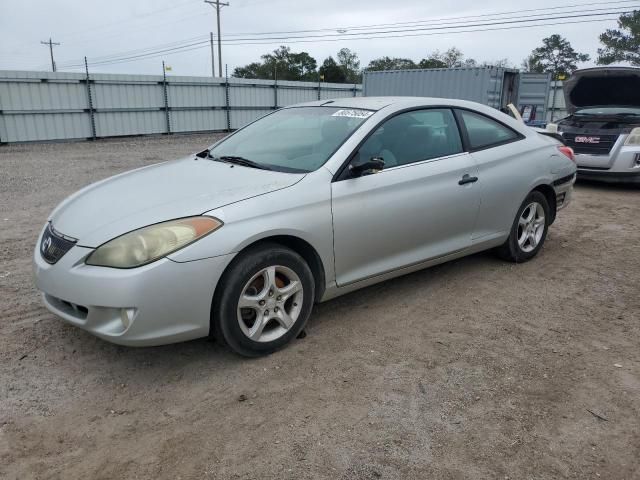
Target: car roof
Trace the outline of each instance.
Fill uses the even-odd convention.
[[[323,106],[350,109],[366,109],[378,112],[382,110],[391,114],[406,109],[429,107],[449,107],[468,109],[491,117],[509,126],[525,136],[538,135],[522,122],[516,120],[510,116],[486,105],[470,101],[454,99],[429,97],[390,97],[351,97],[321,100],[293,105],[283,108],[310,107],[318,107]]]
[[[377,111],[389,106],[402,107],[407,108],[425,106],[452,106],[476,108],[481,104],[464,100],[429,97],[391,96],[382,96],[378,97],[351,97],[328,99],[297,104],[289,107],[314,106],[327,106],[343,108],[365,109]]]

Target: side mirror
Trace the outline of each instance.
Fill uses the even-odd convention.
[[[372,174],[376,173],[384,168],[385,163],[383,158],[379,157],[373,157],[367,161],[361,162],[358,155],[352,162],[349,166],[349,171],[353,177],[358,177]]]

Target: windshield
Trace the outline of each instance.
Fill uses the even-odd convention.
[[[244,159],[271,169],[289,172],[311,172],[321,167],[352,133],[374,112],[369,110],[328,107],[295,107],[277,111],[249,125],[210,149],[209,156],[216,158],[234,157]]]
[[[576,115],[623,115],[640,116],[640,108],[636,107],[627,107],[621,106],[619,107],[614,106],[610,107],[590,107],[579,109],[576,113]]]

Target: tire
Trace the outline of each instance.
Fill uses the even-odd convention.
[[[213,302],[211,325],[211,330],[216,339],[228,345],[234,352],[247,357],[255,357],[272,353],[278,350],[300,334],[307,322],[313,307],[315,284],[311,270],[302,257],[292,250],[276,243],[269,243],[247,250],[236,257],[220,279]],[[241,298],[244,306],[240,305]]]
[[[527,262],[537,255],[543,245],[547,235],[549,223],[551,219],[551,214],[549,204],[545,196],[540,191],[533,191],[527,196],[518,210],[511,228],[510,234],[506,242],[497,249],[498,255],[505,260],[517,263]],[[532,218],[531,222],[527,222],[529,218]]]

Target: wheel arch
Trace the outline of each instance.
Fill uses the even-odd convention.
[[[551,185],[543,183],[536,186],[532,191],[537,191],[543,194],[547,200],[550,208],[550,220],[549,225],[553,224],[555,220],[556,216],[556,201],[556,194],[554,189]]]
[[[239,257],[245,252],[251,249],[260,248],[261,245],[272,244],[276,243],[292,250],[301,256],[308,265],[312,273],[315,284],[315,292],[314,299],[317,303],[322,297],[326,288],[326,271],[322,259],[316,249],[307,241],[297,236],[288,234],[275,234],[257,239],[245,245],[239,250],[234,259]],[[217,283],[214,293],[214,299],[220,287],[221,282]],[[228,271],[233,262],[233,260],[225,269],[222,275]]]

